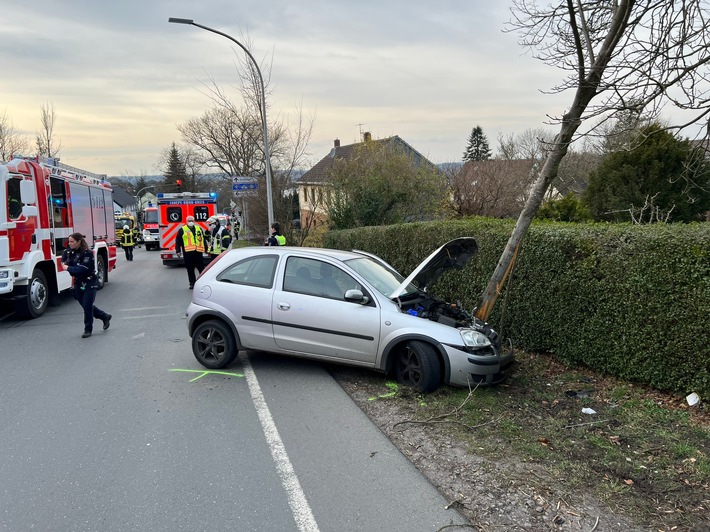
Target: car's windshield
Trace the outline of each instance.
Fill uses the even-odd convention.
[[[396,288],[400,286],[404,279],[399,273],[368,257],[362,257],[345,261],[348,265],[359,274],[376,289],[388,298],[393,293]],[[405,296],[409,294],[416,293],[418,290],[416,286],[410,283],[400,296]]]

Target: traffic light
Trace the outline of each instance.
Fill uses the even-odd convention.
[[[182,180],[178,179],[177,179],[175,183],[178,191],[181,191],[182,184]]]

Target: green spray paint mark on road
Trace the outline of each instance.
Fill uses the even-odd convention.
[[[234,373],[221,371],[203,370],[177,369],[171,369],[168,371],[175,372],[200,373],[201,374],[191,380],[188,382],[193,382],[207,375],[211,374],[220,375],[224,375],[238,377],[244,377],[244,375],[239,373]]]

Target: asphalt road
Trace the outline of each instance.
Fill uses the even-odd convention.
[[[97,320],[93,336],[84,340],[81,307],[67,294],[41,318],[23,322],[0,308],[0,530],[85,531],[167,530],[300,531],[434,531],[453,523],[467,523],[454,509],[445,509],[447,502],[368,419],[319,364],[261,353],[241,353],[238,362],[221,372],[209,373],[193,357],[183,315],[190,297],[185,269],[163,267],[158,253],[137,249],[130,264],[120,255],[118,269],[110,273],[108,285],[98,293],[96,304],[113,315],[111,327],[105,333]]]

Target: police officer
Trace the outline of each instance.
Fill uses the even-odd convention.
[[[127,261],[133,261],[133,252],[135,243],[133,234],[128,225],[124,225],[121,238],[121,246],[123,247]]]
[[[102,320],[104,331],[109,328],[112,316],[94,305],[98,281],[95,271],[94,254],[89,248],[84,236],[80,233],[73,233],[68,238],[67,243],[69,247],[62,252],[61,262],[63,270],[68,272],[73,278],[73,295],[82,307],[84,311],[84,331],[81,338],[89,338],[92,334],[94,318]]]
[[[208,263],[210,262],[220,254],[223,250],[228,250],[231,244],[231,236],[230,232],[225,226],[221,225],[219,219],[215,217],[211,217],[207,220],[208,228],[208,233],[206,234],[207,250],[209,257]]]
[[[178,256],[184,256],[184,262],[187,270],[189,283],[189,289],[193,289],[196,278],[194,270],[197,269],[200,274],[204,268],[204,261],[203,254],[205,250],[204,236],[202,228],[195,223],[194,216],[191,215],[186,218],[186,225],[177,230],[175,241],[175,249]]]
[[[280,225],[278,222],[274,222],[271,226],[272,233],[264,245],[271,246],[286,246],[286,238],[281,234],[280,229]]]

